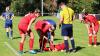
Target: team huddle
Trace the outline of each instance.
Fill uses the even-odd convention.
[[[31,11],[23,17],[21,18],[18,24],[18,28],[21,38],[19,45],[19,53],[22,54],[24,53],[23,50],[25,39],[27,34],[30,37],[29,42],[29,53],[34,54],[38,53],[33,49],[34,45],[34,37],[35,39],[34,34],[36,33],[33,33],[31,27],[33,22],[35,25],[34,24],[34,28],[39,36],[39,48],[40,52],[45,51],[54,51],[52,52],[59,51],[64,51],[65,49],[65,52],[76,52],[75,41],[74,42],[73,31],[73,23],[72,23],[75,17],[74,16],[74,10],[73,10],[65,5],[67,4],[63,2],[61,2],[60,1],[59,6],[61,9],[60,13],[60,17],[59,24],[58,23],[60,30],[61,28],[61,36],[63,36],[64,41],[62,43],[56,44],[52,43],[54,42],[55,32],[55,31],[57,27],[57,25],[55,21],[51,19],[45,19],[43,20],[39,19],[35,24],[36,19],[38,19],[38,18],[40,15],[40,10],[38,9],[33,10],[35,11]],[[90,15],[86,12],[85,12],[82,18],[82,21],[86,26],[88,32],[89,38],[88,36],[89,40],[89,46],[93,45],[92,44],[92,37],[94,37],[94,47],[98,46],[97,45],[97,35],[99,28],[99,24],[95,16],[91,15]],[[12,32],[13,34],[12,27],[12,19],[14,15],[14,14],[9,11],[9,7],[7,7],[6,10],[6,12],[2,13],[2,17],[6,18],[5,19],[5,25],[7,37],[12,39],[13,35]],[[70,40],[72,48],[71,49],[69,48],[68,37]],[[46,44],[49,43],[49,47],[46,47]],[[10,32],[10,37],[9,35]]]

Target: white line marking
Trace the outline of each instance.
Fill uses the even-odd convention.
[[[13,53],[17,54],[15,55],[17,56],[21,56],[10,44],[6,42],[4,42],[6,46],[7,44],[7,47],[13,51]]]

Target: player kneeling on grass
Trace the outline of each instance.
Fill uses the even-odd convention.
[[[36,22],[35,27],[36,30],[40,38],[39,39],[40,51],[43,51],[46,46],[47,40],[49,42],[50,46],[50,47],[53,51],[54,47],[53,44],[54,32],[56,28],[56,23],[52,20],[40,20]]]
[[[99,28],[99,24],[96,18],[97,17],[92,16],[94,15],[89,15],[86,11],[84,14],[83,21],[85,24],[87,28],[89,37],[89,46],[93,45],[92,44],[92,35],[94,38],[94,47],[98,46],[97,45],[97,33]]]
[[[37,8],[34,12],[31,12],[25,15],[20,21],[18,25],[18,28],[20,33],[21,39],[19,47],[20,51],[19,52],[21,55],[23,52],[23,48],[26,36],[27,35],[29,35],[30,36],[29,45],[30,50],[28,51],[32,54],[35,54],[37,52],[31,49],[33,49],[34,40],[34,36],[30,28],[31,25],[36,19],[40,14],[40,12]]]

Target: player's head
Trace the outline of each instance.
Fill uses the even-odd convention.
[[[62,5],[66,5],[67,4],[67,0],[58,0],[57,3],[57,4],[60,8]]]
[[[34,12],[37,17],[40,16],[40,10],[39,9],[35,9]]]
[[[8,5],[5,10],[6,10],[7,13],[10,9]]]
[[[84,15],[88,15],[88,12],[85,12]]]
[[[55,28],[52,24],[51,26],[51,30],[54,31],[55,29]]]
[[[85,20],[87,15],[88,15],[88,12],[84,12],[83,17],[84,21]]]

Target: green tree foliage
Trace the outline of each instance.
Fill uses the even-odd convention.
[[[0,0],[0,14],[1,14],[3,10],[4,12],[5,7],[9,5],[11,5],[11,10],[13,11],[15,15],[24,15],[30,11],[35,10],[33,9],[37,8],[41,9],[41,0]],[[67,4],[67,6],[72,7],[75,11],[77,13],[81,13],[83,9],[87,9],[84,11],[87,11],[91,13],[100,13],[100,5],[99,7],[100,3],[100,0],[65,0],[65,1]],[[52,13],[53,13],[58,10],[57,6],[58,8],[56,1],[63,1],[61,0],[42,0],[45,2],[43,3],[44,9],[44,13],[49,13],[47,12]]]
[[[92,4],[92,6],[94,13],[100,13],[100,0],[94,0]]]
[[[30,11],[32,11],[36,8],[39,8],[40,10],[40,3],[41,5],[40,0],[12,0],[11,6],[12,10],[15,14],[16,15],[24,15]]]

